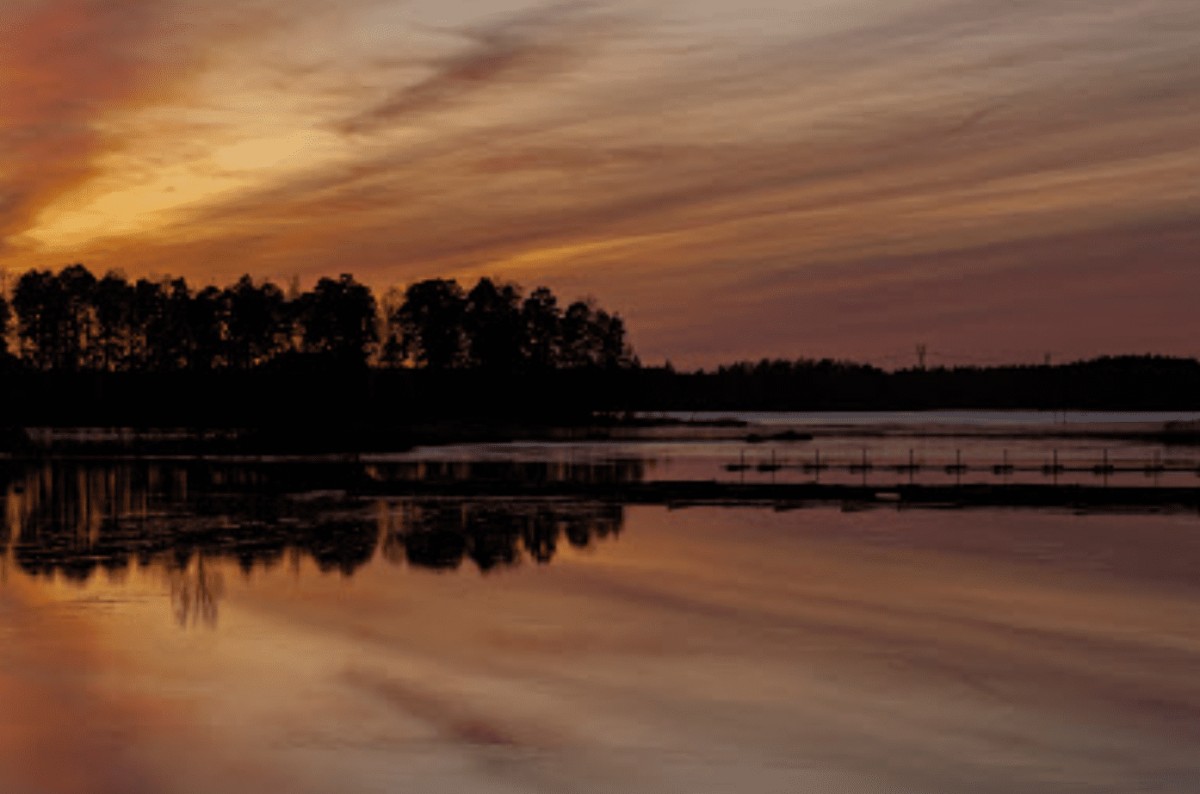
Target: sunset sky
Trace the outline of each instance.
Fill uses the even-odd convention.
[[[426,277],[495,275],[530,288],[545,283],[567,298],[591,294],[626,317],[643,360],[696,366],[742,357],[839,356],[892,365],[911,363],[916,342],[928,343],[933,363],[982,363],[1129,352],[1200,353],[1200,3],[1192,0],[628,0],[546,4],[489,0],[0,0],[0,265],[11,273],[81,261],[93,268],[227,283],[242,272],[282,282],[350,271],[378,288]]]

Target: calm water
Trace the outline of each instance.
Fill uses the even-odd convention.
[[[344,467],[63,464],[8,472],[0,549],[0,790],[6,794],[77,792],[631,792],[1188,792],[1200,788],[1200,520],[1196,515],[1077,515],[1053,512],[710,508],[675,510],[571,500],[366,499],[353,496]],[[629,463],[621,469],[540,468],[541,476],[644,477],[645,468]]]
[[[667,414],[668,418],[701,421],[734,419],[747,424],[741,427],[652,427],[633,440],[582,439],[571,441],[449,445],[369,458],[397,476],[424,477],[427,472],[466,480],[479,475],[483,466],[554,465],[564,469],[606,466],[622,477],[649,481],[692,480],[798,483],[814,481],[892,486],[913,481],[931,484],[1024,482],[1054,484],[1200,487],[1200,444],[1169,444],[1151,436],[1168,422],[1198,420],[1197,413],[931,411],[927,412]],[[804,440],[777,440],[789,431],[813,436]],[[911,461],[922,468],[914,475],[896,468]],[[1108,464],[1119,470],[1102,476],[1094,468]],[[850,465],[870,462],[870,471],[849,471]],[[1050,477],[1044,469],[1055,464],[1066,469]],[[728,465],[745,463],[749,471],[729,472]],[[1015,470],[998,475],[995,465],[1010,464]],[[767,473],[757,471],[759,463],[780,466]],[[964,472],[947,472],[951,464],[969,467]],[[814,463],[833,467],[815,472]]]

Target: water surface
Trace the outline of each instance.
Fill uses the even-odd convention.
[[[0,792],[28,793],[512,791],[649,792],[1073,792],[1190,791],[1200,784],[1200,518],[1194,515],[1076,515],[1064,512],[717,508],[632,507],[583,500],[365,499],[350,496],[327,471],[290,490],[267,470],[155,464],[61,464],[28,472],[7,484],[0,576]]]

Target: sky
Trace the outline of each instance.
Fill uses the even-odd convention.
[[[840,357],[898,366],[913,363],[920,343],[936,365],[1056,360],[1120,353],[1200,354],[1200,2],[1189,0],[611,0],[545,3],[487,0],[0,0],[0,266],[11,274],[83,261],[92,269],[228,284],[243,272],[285,284],[349,271],[378,289],[432,277],[498,277],[526,287],[551,286],[564,300],[590,295],[625,317],[642,361],[701,367],[745,357]]]

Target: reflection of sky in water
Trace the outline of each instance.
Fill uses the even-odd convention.
[[[1196,571],[1200,548],[1194,515],[1077,515],[1030,511],[864,511],[630,507],[619,540],[562,550],[551,566],[520,565],[501,576],[444,575],[416,566],[404,574],[381,552],[345,577],[306,553],[246,570],[235,556],[205,556],[206,573],[221,584],[220,620],[199,631],[179,631],[171,615],[173,582],[160,563],[92,574],[85,582],[28,574],[10,565],[0,595],[0,791],[37,792],[347,791],[731,791],[970,791],[975,792],[1180,791],[1200,774],[1200,643]]]

